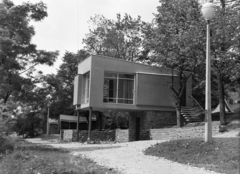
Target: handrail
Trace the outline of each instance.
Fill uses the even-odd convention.
[[[197,103],[198,106],[204,111],[204,110],[194,97],[191,95],[190,96],[192,99],[193,97],[194,102]]]

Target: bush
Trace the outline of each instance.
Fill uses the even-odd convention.
[[[9,151],[13,151],[14,149],[14,145],[13,141],[7,138],[0,137],[0,155],[4,154]]]
[[[43,119],[42,118],[42,114],[37,112],[29,112],[18,116],[17,119],[17,121],[15,125],[14,130],[15,131],[20,135],[25,135],[25,137],[34,137],[39,135],[43,132],[42,131],[41,127]]]

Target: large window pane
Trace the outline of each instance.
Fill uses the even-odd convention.
[[[115,102],[117,101],[113,99],[116,99],[117,91],[117,79],[111,79],[105,78],[104,81],[104,102]]]
[[[110,72],[106,72],[108,73],[105,73],[104,83],[103,98],[103,102],[108,103],[118,103],[129,104],[133,104],[133,100],[134,92],[133,94],[134,86],[134,75],[130,74],[119,74]]]
[[[133,80],[119,79],[118,95],[118,98],[133,99],[133,90],[134,86],[133,84]]]
[[[85,87],[84,92],[84,99],[85,103],[88,103],[89,101],[89,95],[90,81],[90,73],[89,72],[85,74],[84,75],[84,83]]]

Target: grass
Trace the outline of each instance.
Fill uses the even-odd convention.
[[[112,174],[116,174],[117,172],[111,169],[105,168],[98,165],[92,161],[88,159],[83,158],[79,156],[75,156],[71,155],[69,151],[48,146],[44,145],[38,145],[27,143],[23,141],[22,143],[16,143],[19,145],[16,145],[14,151],[5,153],[0,158],[0,174],[106,174],[104,173]]]
[[[163,157],[172,161],[189,165],[197,167],[202,167],[206,169],[222,173],[233,174],[239,173],[239,165],[240,159],[239,148],[239,144],[240,138],[214,138],[211,143],[206,143],[201,139],[190,139],[176,140],[168,142],[160,143],[150,148],[146,149],[145,154],[159,157]]]
[[[211,143],[206,143],[201,139],[186,139],[169,141],[169,142],[160,143],[146,149],[145,154],[159,157],[163,157],[169,160],[197,167],[203,168],[217,172],[229,174],[235,174],[240,172],[240,149],[239,151],[240,143],[240,138],[214,138]]]
[[[240,172],[240,134],[238,137],[232,138],[213,138],[213,141],[210,143],[206,143],[201,139],[186,139],[174,140],[162,143],[159,143],[154,146],[150,147],[146,149],[145,154],[165,158],[169,160],[184,164],[189,165],[196,167],[204,168],[207,170],[211,170],[217,172],[229,174],[236,174]],[[235,130],[240,128],[240,113],[236,112],[228,117],[228,121],[227,128],[228,131]]]

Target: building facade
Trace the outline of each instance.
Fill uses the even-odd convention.
[[[109,57],[92,55],[78,65],[78,74],[75,78],[74,85],[74,100],[73,104],[79,109],[84,110],[91,109],[100,111],[109,110],[119,110],[131,112],[131,116],[129,126],[129,141],[141,139],[141,135],[147,132],[148,129],[155,128],[159,128],[164,125],[169,124],[176,124],[175,102],[170,87],[171,84],[176,88],[178,88],[179,82],[178,72],[170,69],[159,67],[155,67],[138,63],[117,59]],[[192,91],[192,83],[191,78],[189,78],[182,96],[182,103],[186,106],[192,105],[191,91]]]

